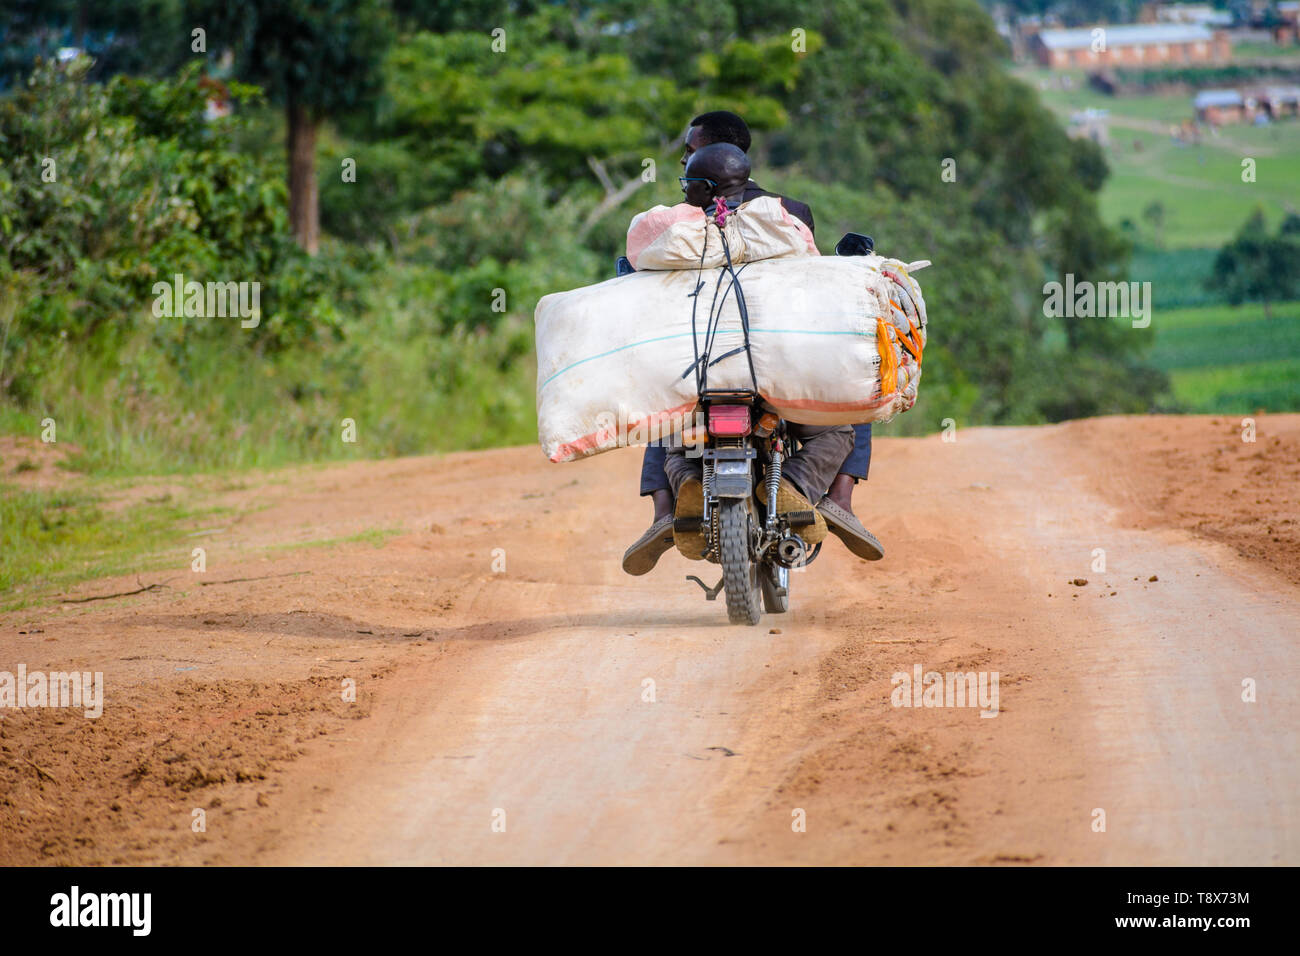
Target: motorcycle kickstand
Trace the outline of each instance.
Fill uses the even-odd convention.
[[[709,588],[698,576],[692,575],[688,575],[685,579],[696,582],[704,591],[707,600],[714,601],[723,589],[725,578],[721,578],[715,587]]]

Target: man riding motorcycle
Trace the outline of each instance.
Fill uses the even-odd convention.
[[[871,425],[851,426],[851,449],[841,456],[827,483],[811,479],[805,495],[818,502],[815,511],[822,538],[827,525],[855,555],[874,561],[884,556],[882,547],[853,514],[851,497],[856,481],[867,479],[871,453]],[[651,497],[655,509],[651,527],[626,551],[622,566],[627,573],[637,575],[648,573],[662,555],[674,545],[673,522],[678,489],[688,476],[682,473],[680,482],[672,482],[666,470],[667,449],[657,444],[648,445],[643,460],[640,495]],[[746,154],[752,141],[745,121],[733,113],[717,111],[693,118],[684,140],[683,167],[696,152],[714,144],[730,144]],[[735,205],[763,196],[776,196],[784,208],[812,232],[814,225],[811,209],[805,204],[763,190],[746,174],[742,184],[729,183],[730,200]],[[830,440],[824,438],[818,448],[830,448]]]
[[[777,498],[777,510],[781,513],[808,511],[814,514],[816,523],[802,530],[801,536],[809,546],[823,541],[828,527],[822,514],[814,509],[813,502],[820,500],[853,446],[853,428],[849,425],[817,427],[787,422],[787,433],[799,446],[784,462]],[[726,209],[743,205],[751,167],[745,153],[732,144],[710,144],[695,151],[689,160],[682,180],[687,204],[704,210],[707,217],[726,216]],[[667,449],[665,471],[675,498],[675,518],[701,518],[703,513],[702,461],[686,454],[685,448],[679,445]],[[676,546],[687,558],[702,559],[707,549],[703,529],[673,531]],[[791,221],[791,230],[806,230],[806,226]]]

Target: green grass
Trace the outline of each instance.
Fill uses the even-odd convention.
[[[1108,157],[1113,171],[1099,198],[1103,219],[1115,225],[1127,219],[1149,231],[1153,228],[1142,220],[1143,210],[1157,201],[1165,208],[1161,238],[1167,248],[1218,248],[1233,237],[1254,208],[1260,205],[1273,228],[1300,199],[1300,121],[1270,130],[1233,130],[1231,147],[1221,144],[1190,147],[1176,145],[1171,138],[1144,131],[1112,127]],[[1256,182],[1242,182],[1242,158],[1254,158]],[[1264,149],[1276,151],[1266,156]]]
[[[1237,41],[1233,43],[1233,51],[1234,59],[1245,60],[1266,59],[1270,60],[1295,61],[1300,60],[1300,51],[1294,46],[1281,46],[1274,43]]]
[[[1171,381],[1176,396],[1194,411],[1207,413],[1248,414],[1260,411],[1294,411],[1300,408],[1300,359],[1245,365],[1230,365],[1215,369],[1183,370],[1171,373]]]
[[[1300,301],[1274,305],[1269,318],[1262,305],[1219,306],[1155,312],[1151,323],[1155,336],[1149,362],[1169,374],[1176,400],[1190,411],[1207,413],[1248,414],[1258,410],[1289,411],[1300,410]]]
[[[1104,220],[1117,226],[1128,218],[1147,234],[1153,230],[1141,220],[1143,210],[1155,201],[1164,205],[1165,221],[1161,238],[1169,249],[1217,248],[1232,238],[1256,205],[1263,207],[1270,224],[1275,226],[1288,210],[1300,205],[1300,120],[1288,119],[1265,127],[1223,126],[1216,135],[1205,132],[1199,145],[1180,145],[1171,138],[1170,128],[1194,117],[1191,93],[1161,93],[1111,97],[1088,88],[1081,71],[1070,71],[1072,89],[1060,89],[1060,74],[1043,70],[1018,68],[1016,74],[1040,90],[1040,98],[1067,123],[1070,113],[1089,107],[1110,110],[1109,144],[1105,152],[1112,171],[1099,199]],[[1255,159],[1255,183],[1242,182],[1242,158]]]
[[[198,540],[186,536],[226,511],[215,507],[185,508],[166,495],[122,508],[111,506],[106,491],[127,484],[119,480],[95,482],[94,486],[60,490],[24,490],[0,485],[0,611],[10,611],[45,602],[86,580],[173,568],[188,574],[192,550]],[[382,526],[343,536],[267,546],[263,551],[273,553],[365,543],[377,549],[406,529]]]
[[[306,541],[290,542],[268,546],[265,550],[269,553],[315,548],[328,548],[350,544],[367,544],[377,549],[382,548],[389,539],[407,533],[407,529],[400,527],[388,527],[384,528],[372,528],[348,535]]]
[[[37,383],[37,394],[22,407],[0,401],[0,434],[40,436],[42,418],[55,419],[59,444],[75,449],[64,466],[99,477],[224,472],[253,468],[273,468],[301,462],[362,459],[528,443],[536,440],[535,379],[531,323],[519,318],[505,319],[492,330],[443,329],[431,315],[415,269],[405,282],[374,290],[369,313],[343,343],[267,356],[243,352],[237,338],[228,347],[196,346],[182,369],[143,329],[119,348],[100,351],[66,344],[49,362],[50,372]],[[355,442],[344,442],[344,419],[355,422]]]
[[[190,548],[183,536],[197,520],[211,517],[217,509],[202,510],[183,506],[167,495],[118,508],[109,505],[100,487],[54,490],[29,490],[0,486],[0,610],[11,610],[36,603],[83,580],[157,569],[168,566],[185,567],[190,559]]]

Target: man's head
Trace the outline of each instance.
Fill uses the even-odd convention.
[[[749,159],[739,147],[728,143],[714,143],[695,149],[687,163],[683,185],[686,202],[699,208],[707,208],[716,196],[733,196],[744,191],[751,169]]]
[[[718,143],[731,144],[747,154],[751,144],[751,136],[747,125],[741,117],[728,111],[712,111],[700,115],[692,119],[684,139],[684,150],[681,162],[684,167],[695,151],[705,146]]]

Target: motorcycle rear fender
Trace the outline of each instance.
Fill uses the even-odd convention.
[[[746,498],[752,490],[751,468],[750,461],[756,456],[756,449],[748,445],[741,447],[707,447],[703,454],[704,459],[713,462],[712,496],[719,498]]]
[[[750,463],[749,459],[723,459],[715,461],[712,485],[713,495],[719,498],[747,498],[752,490]]]

